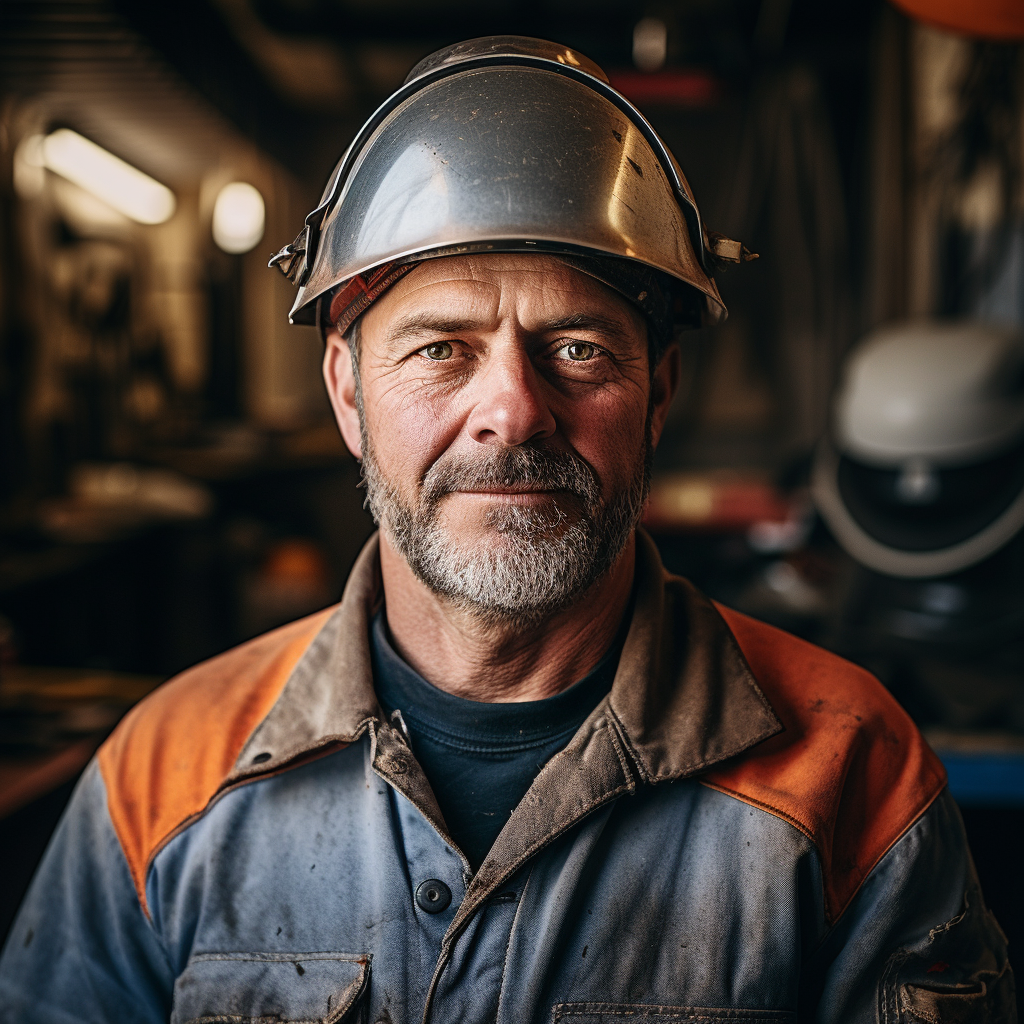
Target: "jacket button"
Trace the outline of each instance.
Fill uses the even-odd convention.
[[[420,884],[417,888],[415,894],[416,903],[423,911],[434,914],[442,912],[447,909],[451,902],[452,896],[450,889],[444,882],[437,879],[428,879]]]

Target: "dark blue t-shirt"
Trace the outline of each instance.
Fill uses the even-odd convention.
[[[452,695],[430,684],[398,655],[390,643],[383,611],[373,621],[371,650],[377,698],[389,716],[398,708],[410,734],[411,746],[432,787],[451,836],[476,870],[543,765],[564,747],[610,689],[624,639],[623,630],[594,670],[567,690],[544,700],[515,703],[478,702]]]

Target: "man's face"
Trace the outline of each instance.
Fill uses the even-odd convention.
[[[653,428],[659,430],[664,416],[653,396],[644,319],[627,301],[598,282],[549,256],[485,255],[427,260],[399,281],[362,316],[358,338],[359,440],[370,505],[387,541],[404,556],[417,576],[440,594],[487,617],[529,622],[571,603],[612,565],[633,532],[646,496]],[[355,448],[352,429],[338,409],[347,442]]]

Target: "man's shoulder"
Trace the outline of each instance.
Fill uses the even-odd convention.
[[[855,736],[877,738],[884,734],[896,749],[905,742],[912,746],[919,741],[919,734],[910,719],[884,686],[867,670],[823,648],[776,627],[716,603],[716,607],[736,641],[757,682],[782,720],[788,734],[778,738],[779,745],[792,746],[798,734],[804,738],[846,743],[855,742]]]
[[[98,762],[107,792],[108,809],[138,890],[142,893],[147,863],[159,848],[206,807],[229,775],[248,737],[272,708],[295,667],[334,610],[329,608],[263,635],[193,667],[165,683],[131,710],[98,752]]]
[[[820,855],[829,916],[838,917],[874,866],[934,801],[945,785],[945,771],[908,716],[877,679],[859,666],[781,630],[724,607],[718,607],[753,674],[783,726],[783,731],[703,777],[704,783],[789,821],[813,841]]]

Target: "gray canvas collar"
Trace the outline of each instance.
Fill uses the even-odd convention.
[[[737,754],[781,730],[782,726],[753,677],[734,638],[714,606],[687,582],[665,572],[654,544],[644,531],[637,531],[636,603],[611,693],[595,713],[607,711],[640,780],[651,783],[694,774]],[[382,600],[378,536],[372,537],[353,567],[340,604],[297,664],[277,701],[243,746],[228,782],[275,771],[297,760],[355,741],[369,729],[376,738],[390,729],[374,692],[370,653],[370,623]]]

